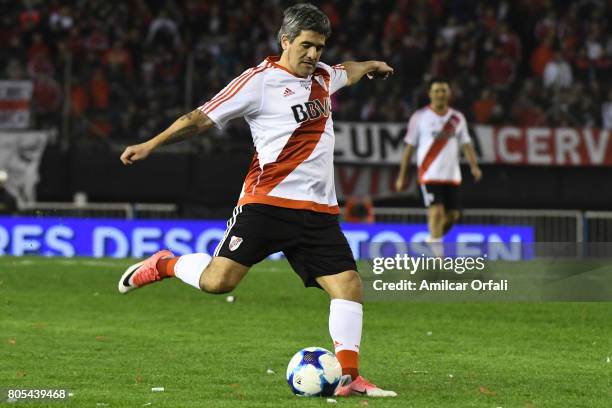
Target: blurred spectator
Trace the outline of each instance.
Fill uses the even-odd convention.
[[[133,59],[131,54],[124,46],[123,41],[118,39],[113,42],[113,46],[108,50],[106,52],[103,58],[105,63],[109,68],[110,71],[118,71],[125,76],[132,77],[133,73]]]
[[[107,140],[110,136],[112,131],[112,125],[106,113],[102,111],[97,111],[99,112],[94,113],[90,125],[89,129],[89,133],[90,137],[95,138],[99,138],[103,140]]]
[[[36,119],[35,122],[36,126],[46,128],[57,124],[58,115],[60,111],[62,98],[62,91],[60,85],[54,78],[44,75],[40,75],[34,82],[33,95],[32,100],[33,104],[32,109]]]
[[[568,127],[579,126],[578,117],[580,113],[580,109],[583,106],[573,104],[574,100],[573,101],[572,93],[568,90],[561,90],[555,97],[555,103],[551,105],[546,113],[546,123],[551,126],[560,127]]]
[[[446,45],[440,37],[436,44],[436,48],[431,59],[431,64],[430,68],[429,73],[432,77],[447,77],[451,76],[453,67],[452,61],[451,48]]]
[[[600,114],[596,108],[594,100],[592,97],[587,95],[580,98],[578,108],[576,114],[576,126],[583,126],[589,128],[595,127],[599,127]]]
[[[493,55],[488,58],[485,64],[485,76],[487,84],[493,88],[502,91],[507,89],[513,83],[515,72],[515,64],[510,58],[505,55],[502,46],[497,46]]]
[[[6,79],[13,80],[21,80],[26,79],[26,72],[23,66],[18,59],[12,59],[8,61],[4,74]]]
[[[73,78],[73,82],[70,93],[70,100],[71,116],[81,116],[86,112],[89,107],[89,96],[87,90],[83,85],[77,77]]]
[[[556,50],[553,55],[553,59],[546,64],[543,75],[543,83],[546,88],[561,89],[569,88],[573,82],[572,70],[568,62],[563,58],[562,53],[558,50]]]
[[[542,40],[539,46],[535,49],[531,55],[531,59],[530,60],[532,73],[539,77],[543,75],[545,67],[548,62],[553,59],[554,53],[552,47],[552,41],[551,37],[547,37]]]
[[[474,118],[477,123],[484,123],[482,124],[492,123],[492,120],[497,113],[498,117],[502,109],[497,100],[497,95],[488,88],[484,88],[481,92],[480,97],[475,101],[474,101],[472,109],[474,114]]]
[[[92,108],[100,111],[108,109],[109,105],[110,86],[105,77],[103,69],[99,67],[94,69],[92,77],[89,82],[88,87]]]
[[[49,25],[52,31],[60,31],[66,32],[70,31],[73,26],[74,22],[71,12],[70,6],[65,5],[60,7],[56,10],[51,12],[49,18]]]
[[[363,104],[361,108],[360,119],[362,121],[371,121],[376,120],[377,110],[376,108],[378,104],[374,97],[370,97],[367,102]]]
[[[521,59],[522,55],[522,51],[521,42],[517,34],[510,29],[507,22],[501,21],[498,27],[497,34],[495,39],[501,48],[504,55],[512,60],[516,65]]]
[[[585,44],[588,58],[592,61],[597,61],[603,57],[603,52],[604,50],[603,45],[600,39],[600,25],[595,23],[590,25]]]
[[[407,32],[407,21],[397,10],[393,10],[388,16],[385,23],[384,32],[384,36],[385,40],[391,40],[393,41],[401,39]]]
[[[455,16],[450,16],[447,21],[446,26],[440,29],[440,34],[442,38],[443,38],[447,45],[451,46],[455,43],[455,39],[462,31],[462,27],[458,25]]]
[[[523,126],[527,127],[534,126],[541,126],[544,122],[546,118],[542,108],[538,105],[530,98],[528,89],[523,89],[518,95],[511,108],[511,121],[518,126]]]
[[[36,32],[33,37],[32,44],[29,48],[27,52],[27,58],[29,62],[33,61],[37,58],[43,58],[50,59],[51,53],[49,48],[43,41],[42,33]]]
[[[170,18],[167,10],[162,10],[152,22],[149,28],[145,43],[149,45],[156,40],[161,41],[155,37],[159,35],[166,35],[170,37],[172,45],[177,49],[182,46],[180,33],[176,22]]]
[[[401,121],[427,98],[422,89],[423,80],[432,75],[448,76],[454,91],[453,103],[478,122],[547,125],[570,123],[576,126],[609,126],[609,100],[599,105],[612,80],[612,36],[609,29],[612,3],[603,1],[531,0],[451,0],[343,1],[311,0],[329,15],[334,31],[321,60],[331,64],[352,59],[386,59],[397,71],[392,79],[382,82],[364,81],[333,96],[335,120]],[[35,84],[33,106],[36,126],[59,127],[64,104],[70,105],[70,129],[74,138],[105,135],[118,140],[147,138],[164,127],[166,118],[204,102],[247,68],[278,52],[276,36],[284,3],[277,0],[208,1],[122,0],[107,2],[102,0],[70,1],[10,0],[0,16],[0,71],[5,79],[30,80]],[[360,38],[361,49],[354,48],[355,38]],[[229,131],[243,129],[238,125]]]
[[[556,34],[557,22],[557,16],[555,10],[550,9],[544,18],[537,22],[534,32],[534,36],[537,41],[541,42],[547,39],[554,38]]]

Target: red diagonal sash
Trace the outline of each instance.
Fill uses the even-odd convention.
[[[324,131],[328,116],[321,115],[318,119],[303,121],[294,131],[278,156],[275,162],[265,164],[261,173],[257,174],[257,182],[250,191],[246,189],[246,194],[266,195],[275,187],[279,184],[294,170],[310,156],[318,143]],[[328,90],[323,88],[316,80],[312,80],[311,90],[309,101],[317,100],[324,101],[328,96]],[[329,88],[329,74],[323,69],[317,69],[313,75],[322,75]],[[248,180],[251,172],[249,172]]]
[[[443,127],[435,141],[431,145],[425,156],[421,165],[419,168],[419,180],[422,181],[425,174],[435,159],[448,142],[455,132],[460,120],[459,116],[455,114],[452,114]]]

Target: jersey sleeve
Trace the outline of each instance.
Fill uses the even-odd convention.
[[[347,85],[348,79],[347,73],[345,67],[340,64],[330,67],[330,95],[334,94],[337,91]]]
[[[211,99],[198,108],[210,118],[220,130],[223,128],[229,120],[239,117],[248,116],[257,113],[261,107],[263,74],[262,76],[263,67],[256,67],[248,70],[233,80],[224,88]]]
[[[457,134],[460,146],[461,145],[471,143],[471,136],[470,138],[467,122],[463,114],[460,114],[460,123],[459,128]]]
[[[418,124],[421,113],[420,111],[416,111],[411,117],[408,123],[406,134],[404,138],[405,143],[414,146],[418,145]]]

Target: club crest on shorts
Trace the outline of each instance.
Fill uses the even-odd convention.
[[[232,236],[230,240],[229,246],[229,250],[231,251],[235,251],[240,246],[243,241],[242,237]]]

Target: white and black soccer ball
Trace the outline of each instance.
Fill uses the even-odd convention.
[[[309,347],[299,351],[293,356],[288,365],[286,374],[288,385],[294,394],[302,396],[331,396],[339,383],[342,375],[342,370],[339,362],[333,353],[323,348],[317,347]]]

